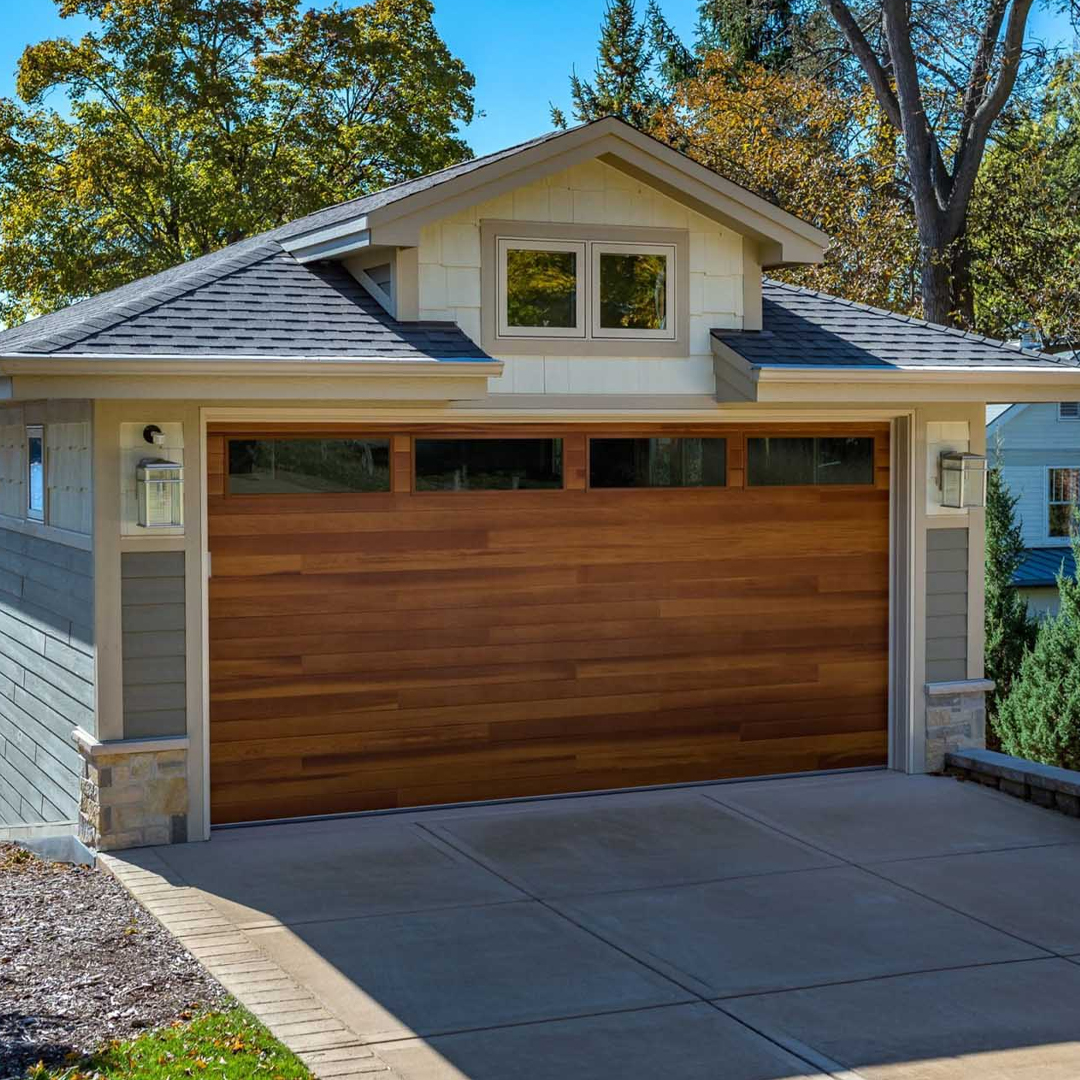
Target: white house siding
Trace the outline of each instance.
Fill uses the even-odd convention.
[[[1067,546],[1066,539],[1048,537],[1047,468],[1055,466],[1080,467],[1080,421],[1062,421],[1058,419],[1058,407],[1056,402],[1015,407],[1003,415],[988,437],[988,451],[992,461],[1000,459],[1003,478],[1012,494],[1019,497],[1016,511],[1020,520],[1025,545],[1029,547]]]
[[[70,736],[75,726],[94,730],[93,555],[90,546],[92,520],[90,404],[86,402],[57,401],[0,408],[0,825],[64,821],[75,819],[82,762]],[[25,442],[27,424],[43,424],[46,450],[47,521],[43,524],[25,521],[26,477]]]
[[[481,337],[481,251],[480,222],[486,219],[687,229],[689,233],[689,270],[690,355],[685,358],[599,358],[567,356],[565,352],[542,356],[505,356],[505,374],[492,381],[492,392],[564,394],[712,394],[714,381],[709,332],[713,327],[742,327],[743,253],[741,237],[602,162],[593,161],[571,168],[423,228],[418,252],[420,319],[453,320],[477,343]]]

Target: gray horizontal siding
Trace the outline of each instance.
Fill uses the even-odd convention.
[[[184,554],[180,552],[135,552],[122,554],[122,581],[123,681],[124,733],[127,738],[180,735],[186,732],[186,690],[185,581]]]
[[[926,667],[926,682],[937,682],[960,680],[967,678],[968,635],[967,628],[968,600],[968,528],[930,529],[927,534]]]
[[[0,528],[0,824],[20,824],[75,820],[82,761],[70,737],[76,725],[94,731],[93,569],[91,552]]]

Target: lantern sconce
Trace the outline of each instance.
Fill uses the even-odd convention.
[[[942,507],[957,509],[982,508],[986,504],[987,459],[984,455],[955,451],[945,451],[940,454],[939,471]]]
[[[158,528],[181,527],[183,523],[183,465],[165,460],[148,458],[140,461],[137,470],[137,479],[139,526],[146,528]]]

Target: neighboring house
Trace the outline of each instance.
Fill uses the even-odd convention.
[[[1080,402],[1050,402],[1046,403],[1014,404],[991,416],[987,428],[987,442],[992,460],[999,461],[1003,478],[1011,493],[1018,497],[1016,509],[1026,549],[1025,559],[1014,580],[1035,614],[1044,615],[1058,610],[1057,575],[1063,566],[1067,574],[1076,574],[1069,539],[1069,528],[1080,490]]]
[[[763,279],[763,269],[821,262],[827,235],[617,120],[604,118],[357,199],[0,334],[0,373],[5,381],[0,462],[0,819],[8,823],[79,818],[83,836],[104,848],[202,838],[218,823],[850,767],[941,768],[946,748],[982,742],[984,511],[944,507],[938,465],[942,451],[984,452],[986,402],[1080,398],[1080,369],[1061,360]],[[180,476],[146,482],[146,458],[184,466]]]

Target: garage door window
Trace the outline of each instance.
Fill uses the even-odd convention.
[[[562,439],[472,439],[417,439],[415,443],[415,490],[420,491],[468,491],[491,490],[558,489],[563,487]]]
[[[726,483],[726,440],[722,438],[662,438],[590,439],[590,486],[594,488],[689,487],[723,487]]]
[[[765,437],[747,439],[747,477],[749,486],[844,485],[871,485],[874,481],[874,439],[869,437]]]
[[[389,439],[371,439],[326,438],[322,439],[254,439],[230,440],[228,446],[228,491],[230,495],[386,492],[390,490]]]

